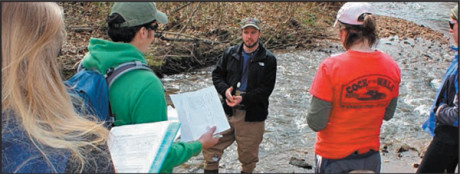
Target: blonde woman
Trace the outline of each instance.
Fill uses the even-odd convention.
[[[57,60],[57,56],[65,37],[64,23],[62,10],[56,3],[42,2],[2,2],[2,120],[2,173],[14,173],[85,172],[114,172],[109,153],[105,150],[108,130],[99,123],[95,122],[93,116],[80,116],[75,110],[61,77]]]

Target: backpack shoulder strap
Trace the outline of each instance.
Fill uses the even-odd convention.
[[[90,70],[95,72],[103,76],[105,83],[107,90],[110,89],[111,86],[116,79],[122,75],[133,70],[140,69],[151,71],[152,71],[148,66],[143,63],[139,61],[134,61],[130,62],[124,63],[116,67],[108,69],[106,73],[104,74],[100,74],[99,71],[94,70]],[[106,120],[108,124],[108,128],[112,127],[115,121],[115,116],[112,112],[110,103],[108,100],[108,115],[110,120]],[[77,73],[84,70],[89,70],[81,65],[81,61],[77,69]],[[108,95],[108,90],[107,92]]]
[[[107,82],[109,89],[115,80],[117,79],[122,75],[133,70],[141,69],[144,70],[153,71],[147,65],[139,61],[132,61],[134,62],[129,62],[121,64],[116,67],[112,69],[109,69],[106,75]]]
[[[79,72],[83,69],[85,68],[83,67],[81,62],[80,60],[78,67],[77,68],[77,72]]]
[[[134,62],[129,62],[121,64],[114,68],[108,69],[106,75],[105,75],[107,83],[109,90],[114,81],[124,74],[133,70],[137,70],[138,69],[152,71],[148,66],[143,63],[139,61],[132,61]],[[109,103],[109,115],[110,115],[113,122],[112,123],[116,122],[115,121],[115,117],[117,117],[112,113],[110,101]]]

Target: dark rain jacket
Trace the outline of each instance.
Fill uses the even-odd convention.
[[[273,90],[275,85],[276,77],[277,64],[275,56],[269,51],[259,42],[259,46],[254,56],[250,58],[247,84],[246,93],[241,95],[243,99],[241,103],[246,111],[245,121],[253,122],[266,120],[268,113],[269,97]],[[243,69],[243,55],[242,57],[243,44],[232,46],[226,49],[212,73],[212,77],[213,83],[217,91],[223,97],[223,106],[226,114],[230,116],[233,115],[232,108],[227,105],[225,101],[225,92],[229,87],[233,86],[233,95],[237,88],[237,83],[241,80]]]

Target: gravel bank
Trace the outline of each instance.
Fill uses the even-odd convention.
[[[453,52],[449,51],[450,40],[439,33],[425,27],[399,19],[386,17],[379,17],[379,22],[392,27],[380,28],[380,35],[383,36],[377,48],[389,54],[397,61],[402,73],[402,82],[400,88],[400,96],[396,113],[393,119],[383,123],[381,137],[382,173],[410,173],[415,172],[418,163],[432,138],[419,127],[427,117],[429,108],[443,73],[452,59]],[[266,124],[266,132],[260,150],[260,161],[254,172],[261,173],[313,173],[312,169],[300,167],[290,164],[290,161],[296,162],[303,161],[303,167],[314,165],[314,155],[313,146],[316,134],[306,125],[306,113],[311,95],[307,92],[319,62],[330,55],[344,51],[338,42],[325,40],[317,43],[316,47],[311,50],[301,50],[291,49],[274,51],[278,59],[278,65],[277,84],[270,100],[270,114]],[[192,73],[164,77],[165,89],[178,92],[185,92],[199,89],[211,85],[210,74],[211,67]],[[236,142],[225,151],[220,168],[220,172],[235,173],[240,173],[240,167],[236,153]],[[198,173],[203,172],[203,155],[198,155],[181,166],[175,168],[173,172],[184,173]]]

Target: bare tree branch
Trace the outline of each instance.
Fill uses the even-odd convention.
[[[200,1],[192,13],[190,17],[189,17],[187,22],[179,32],[180,33],[184,32],[183,31],[188,25],[191,21],[194,15],[200,6],[201,4],[201,3]]]
[[[188,3],[182,6],[171,11],[170,14],[172,14],[180,10],[193,3],[194,2],[188,2]]]

